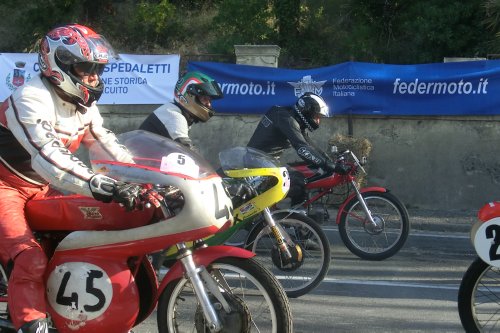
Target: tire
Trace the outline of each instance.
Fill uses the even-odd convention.
[[[212,263],[207,269],[212,273],[219,272],[226,277],[225,281],[231,286],[231,295],[236,295],[238,299],[243,300],[251,317],[251,332],[289,333],[293,332],[292,316],[289,302],[282,288],[274,277],[257,262],[252,259],[230,258],[221,258]],[[159,300],[157,315],[159,333],[204,332],[209,332],[208,328],[200,329],[195,324],[199,325],[201,317],[197,299],[194,294],[194,290],[186,278],[182,278],[171,282],[167,285]],[[221,331],[225,333],[235,331],[231,327],[226,327]],[[220,288],[228,289],[219,283]]]
[[[296,298],[308,293],[320,284],[328,272],[331,258],[329,241],[323,230],[314,220],[300,213],[293,213],[288,216],[289,213],[285,212],[273,215],[276,222],[287,232],[294,244],[288,248],[293,251],[292,256],[296,259],[291,264],[280,268],[279,253],[276,240],[264,220],[257,225],[250,233],[246,243],[246,249],[253,252],[257,255],[254,259],[258,260],[262,265],[276,276],[282,285],[289,298]],[[298,251],[295,250],[297,244],[302,254],[302,258],[298,259]]]
[[[467,333],[491,332],[497,331],[500,321],[500,307],[498,300],[500,297],[500,268],[490,266],[479,258],[472,262],[462,279],[458,294],[458,309],[461,322],[463,327]]]
[[[384,260],[396,254],[402,247],[405,243],[408,237],[410,229],[410,225],[408,213],[403,204],[393,195],[387,192],[365,192],[362,195],[374,219],[377,224],[377,228],[372,228],[357,197],[353,197],[346,205],[340,216],[340,221],[338,221],[338,226],[341,238],[347,248],[354,254],[362,259],[371,260]]]

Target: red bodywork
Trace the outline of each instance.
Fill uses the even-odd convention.
[[[77,195],[55,195],[42,198],[35,198],[27,203],[25,212],[30,225],[33,230],[75,231],[78,230],[123,230],[142,226],[147,224],[151,221],[154,211],[153,209],[147,209],[128,212],[117,203],[104,203],[85,196]]]
[[[339,186],[346,183],[349,183],[355,179],[355,175],[356,169],[354,165],[351,165],[351,169],[347,174],[343,175],[336,173],[321,179],[307,183],[305,187],[308,191],[314,190],[316,191],[314,195],[307,200],[303,205],[304,209],[310,205],[324,196],[332,192],[332,190],[335,186]],[[303,163],[299,162],[291,165],[293,169],[302,173],[307,178],[314,176],[318,173],[309,167],[305,162]],[[352,192],[340,206],[337,213],[336,221],[337,225],[340,221],[340,217],[344,211],[345,206],[357,196]],[[366,187],[359,190],[361,193],[372,192],[387,192],[387,189],[382,187]]]
[[[41,243],[50,259],[45,278],[47,286],[48,309],[58,332],[65,333],[75,332],[90,333],[126,332],[148,317],[155,308],[160,294],[169,283],[183,276],[183,268],[180,262],[174,263],[159,287],[156,273],[144,254],[154,248],[161,249],[186,240],[200,239],[221,230],[213,226],[134,241],[127,241],[78,249],[54,251],[58,241],[68,234],[75,231],[101,231],[106,230],[111,232],[136,228],[154,223],[169,223],[169,219],[157,222],[155,208],[127,212],[120,204],[99,202],[92,198],[78,195],[54,195],[29,201],[26,207],[26,215],[32,228],[42,235]],[[195,263],[207,266],[215,260],[224,257],[251,258],[254,254],[244,249],[225,246],[215,246],[196,250],[193,254]],[[72,310],[73,305],[89,310],[84,313]],[[6,302],[5,298],[0,300]]]
[[[487,204],[486,204],[479,210],[478,215],[478,219],[483,222],[485,222],[497,217],[500,217],[500,202],[496,201],[495,202],[491,202]]]

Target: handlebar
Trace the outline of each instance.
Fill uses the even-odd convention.
[[[360,168],[365,174],[366,172],[362,165],[364,164],[358,159],[354,153],[349,150],[344,150],[336,154],[335,164],[342,163],[346,164],[346,159],[349,155],[354,162],[355,167]],[[327,178],[334,174],[333,170],[319,174],[316,174],[310,177],[305,178],[304,182],[306,184],[317,181],[322,179]],[[305,165],[309,167],[313,167],[318,168],[318,167],[304,161],[300,162],[290,163],[291,166]]]

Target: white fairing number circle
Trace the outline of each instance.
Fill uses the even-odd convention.
[[[280,170],[283,177],[283,185],[282,189],[285,194],[288,193],[288,192],[290,188],[290,179],[288,171],[285,167],[281,167]]]
[[[104,270],[97,266],[89,263],[81,262],[68,262],[56,267],[51,273],[47,281],[47,294],[48,300],[52,308],[61,316],[70,320],[85,321],[94,319],[102,315],[110,305],[113,295],[111,280]]]
[[[180,153],[172,153],[167,156],[162,157],[160,168],[161,171],[169,173],[175,173],[180,174],[194,178],[197,178],[199,174],[199,167],[192,158],[184,154]]]
[[[496,267],[500,267],[500,218],[494,218],[490,220],[481,224],[475,231],[475,235],[471,235],[473,239],[473,243],[476,251],[478,255],[483,261],[489,265]]]

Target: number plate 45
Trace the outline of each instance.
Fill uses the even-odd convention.
[[[489,220],[485,222],[479,221],[474,224],[471,230],[471,241],[479,257],[486,263],[495,267],[500,267],[500,216]]]

